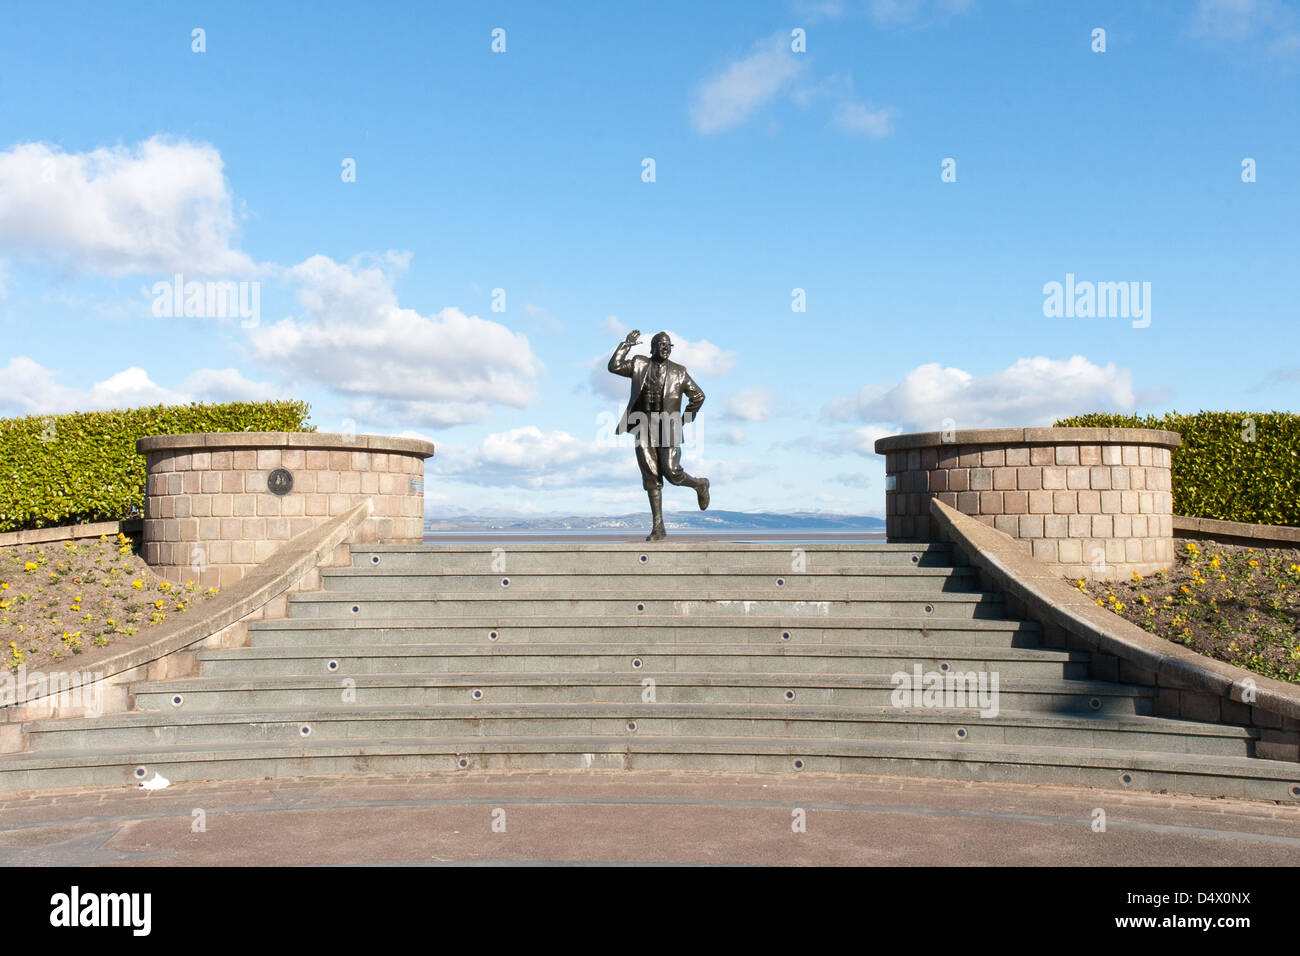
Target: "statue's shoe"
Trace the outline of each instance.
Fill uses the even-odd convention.
[[[709,480],[706,478],[701,478],[696,488],[699,506],[700,510],[707,510],[709,503]]]
[[[650,535],[647,536],[646,541],[656,541],[666,539],[666,531],[662,524],[658,524],[653,527]]]

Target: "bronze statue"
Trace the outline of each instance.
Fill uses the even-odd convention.
[[[662,540],[666,535],[662,517],[662,487],[664,478],[674,485],[686,485],[695,489],[700,510],[707,509],[709,502],[709,479],[691,477],[680,466],[680,447],[683,426],[693,421],[704,401],[705,395],[680,364],[668,360],[673,346],[666,332],[657,333],[651,340],[651,357],[635,356],[629,359],[626,352],[639,341],[639,330],[632,330],[616,348],[608,364],[609,372],[631,378],[630,400],[615,433],[631,432],[637,437],[636,456],[651,506],[653,525],[648,541]],[[685,412],[680,411],[683,395],[690,399]]]

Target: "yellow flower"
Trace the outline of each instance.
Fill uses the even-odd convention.
[[[132,581],[132,588],[138,590],[143,589],[144,585],[142,581],[138,579]]]
[[[1253,559],[1248,562],[1250,567],[1258,567],[1258,561]]]
[[[0,590],[9,590],[9,585],[6,581],[0,584]]]

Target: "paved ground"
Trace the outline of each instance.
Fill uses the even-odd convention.
[[[401,775],[183,784],[152,792],[121,788],[0,795],[0,865],[101,865],[414,864],[530,862],[591,863],[951,865],[1294,865],[1300,862],[1300,807],[1250,801],[1176,797],[1062,787],[956,783],[888,777],[826,775],[698,774],[663,772],[488,772],[471,775]],[[1093,830],[1096,809],[1105,810],[1105,833]]]

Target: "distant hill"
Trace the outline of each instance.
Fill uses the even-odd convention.
[[[883,531],[886,522],[882,518],[818,513],[752,513],[728,511],[670,512],[663,517],[668,530],[693,531],[791,530],[798,531]],[[511,531],[518,532],[545,531],[645,531],[650,523],[649,513],[637,513],[618,516],[576,516],[500,517],[468,515],[425,520],[425,532]]]

